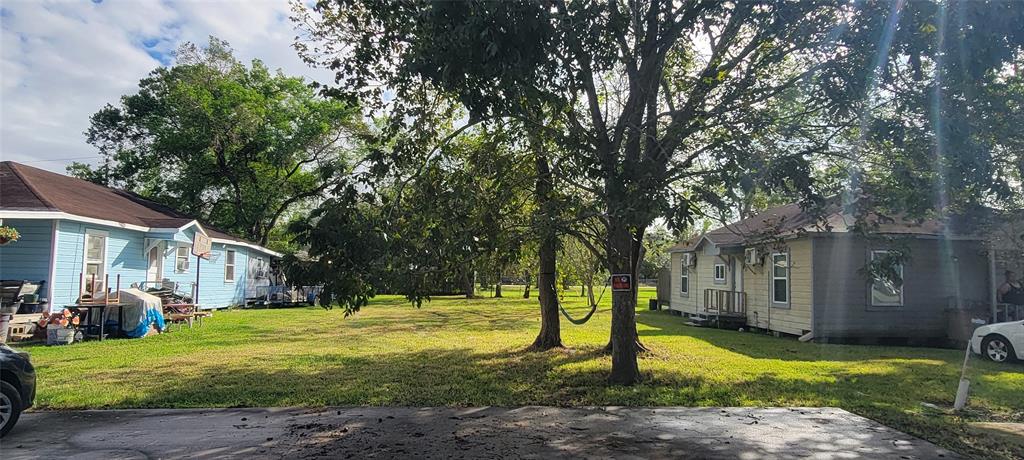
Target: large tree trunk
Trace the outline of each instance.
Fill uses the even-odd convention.
[[[503,297],[502,292],[502,282],[501,275],[500,272],[496,280],[494,297],[497,298],[501,298]]]
[[[589,303],[592,306],[596,304],[594,293],[593,277],[589,277],[586,281],[586,290]]]
[[[613,216],[610,220],[607,248],[611,274],[631,274],[633,283],[631,291],[612,291],[612,318],[610,344],[612,359],[612,368],[609,380],[611,384],[628,385],[638,383],[641,379],[638,364],[638,354],[640,349],[635,320],[636,298],[635,241],[623,218]]]
[[[465,270],[463,273],[463,277],[465,293],[465,298],[470,299],[475,298],[475,271],[471,270]]]
[[[532,346],[536,350],[545,350],[562,346],[560,334],[560,320],[556,287],[556,275],[557,237],[553,221],[551,195],[553,188],[549,166],[546,159],[538,149],[535,162],[537,171],[537,179],[535,187],[535,196],[540,216],[540,239],[538,251],[539,255],[539,271],[537,280],[538,294],[541,312],[541,329]]]
[[[556,243],[553,238],[546,237],[541,242],[539,250],[540,260],[540,268],[538,276],[538,295],[541,312],[541,329],[532,346],[535,350],[545,350],[562,346],[560,334],[560,314],[558,308],[557,295],[555,287]]]

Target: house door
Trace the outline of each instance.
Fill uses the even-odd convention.
[[[146,282],[159,282],[162,278],[163,255],[162,244],[158,244],[149,249],[148,255],[148,264],[146,278]]]

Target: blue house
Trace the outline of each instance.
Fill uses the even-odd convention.
[[[0,162],[0,220],[3,226],[14,227],[21,235],[19,240],[0,246],[0,280],[44,281],[40,295],[48,299],[51,310],[75,303],[81,293],[80,277],[102,281],[108,276],[112,289],[118,274],[122,290],[131,285],[169,280],[177,283],[180,291],[192,294],[198,278],[200,308],[218,308],[244,304],[246,297],[255,297],[260,287],[268,285],[269,261],[280,254],[259,245],[211,228],[170,208],[130,193],[9,161]],[[197,232],[207,236],[212,242],[211,260],[199,260],[191,254],[192,242]]]

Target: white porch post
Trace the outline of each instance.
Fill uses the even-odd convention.
[[[55,311],[56,306],[55,304],[57,299],[55,290],[57,275],[57,261],[59,234],[59,220],[55,219],[52,222],[51,248],[49,266],[49,278],[46,284],[46,295],[48,302],[48,313]]]

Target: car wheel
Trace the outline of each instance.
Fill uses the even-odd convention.
[[[17,422],[23,409],[23,404],[20,394],[16,388],[7,382],[0,382],[0,437],[5,436],[14,426]]]
[[[1005,362],[1011,360],[1015,354],[1012,346],[1006,338],[997,335],[993,335],[985,338],[982,344],[982,351],[985,357],[994,362]]]

